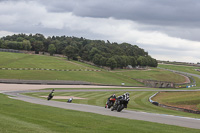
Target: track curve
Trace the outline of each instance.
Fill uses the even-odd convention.
[[[69,103],[54,101],[49,101],[41,99],[28,96],[22,95],[19,93],[33,92],[50,91],[48,90],[36,90],[32,91],[28,90],[29,91],[19,91],[5,92],[3,93],[10,96],[14,96],[11,98],[24,101],[36,104],[38,104],[55,107],[66,109],[81,111],[86,112],[94,113],[98,114],[111,116],[125,118],[138,120],[142,120],[152,122],[160,123],[164,124],[173,125],[191,128],[200,129],[200,119],[191,118],[187,117],[183,117],[170,115],[160,114],[151,113],[141,112],[134,111],[124,110],[121,112],[113,112],[103,107],[96,106],[90,105],[81,104]],[[94,89],[96,90],[59,90],[62,91],[114,91],[112,90],[98,90]],[[134,90],[124,89],[120,91],[145,91],[145,90]],[[159,91],[157,90],[146,90],[148,91]],[[120,90],[113,90],[115,91],[119,91]]]

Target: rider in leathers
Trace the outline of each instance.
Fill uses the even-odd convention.
[[[127,92],[122,95],[118,97],[117,98],[116,105],[120,103],[120,102],[118,101],[123,100],[129,101],[130,100],[129,95],[129,93]]]
[[[115,98],[116,100],[116,95],[114,94],[112,95],[108,98],[108,99],[106,103],[105,108],[107,108],[107,105],[110,99],[111,98]]]

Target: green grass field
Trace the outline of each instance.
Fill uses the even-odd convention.
[[[143,86],[142,84],[132,79],[128,78],[124,76],[119,76],[113,73],[112,73],[105,71],[58,71],[36,70],[0,70],[0,74],[2,79],[17,79],[38,80],[63,80],[80,81],[84,81],[101,84],[112,85],[121,85],[122,82],[129,86]],[[38,55],[33,55],[14,53],[0,52],[1,59],[0,62],[0,68],[35,68],[56,69],[91,69],[89,70],[98,69],[99,68],[82,63],[78,63],[74,61],[68,61],[64,60],[61,58],[46,56]]]
[[[165,69],[169,69],[179,71],[190,73],[200,75],[200,72],[199,72],[194,69],[200,69],[200,67],[189,66],[177,65],[162,64],[159,64],[158,67],[165,68]],[[195,88],[199,88],[200,86],[200,78],[194,77],[193,75],[194,80],[195,79],[197,87],[193,87]]]
[[[184,108],[195,110],[200,110],[200,92],[162,92],[157,95],[157,96],[153,98],[153,100],[158,102],[162,104],[174,106]]]
[[[39,55],[32,55],[28,54],[14,53],[4,52],[0,52],[0,58],[1,56],[0,64],[0,68],[38,68],[55,69],[84,69],[88,68],[82,65],[73,64],[73,63],[69,61],[65,61],[60,58],[56,57],[47,56]]]
[[[181,116],[192,117],[196,118],[200,118],[200,116],[196,114],[189,113],[172,110],[156,106],[150,103],[148,100],[150,96],[156,93],[157,92],[153,92],[141,91],[139,92],[129,92],[130,94],[130,99],[131,99],[128,105],[128,110],[142,111],[147,112],[158,113],[163,114],[167,114]],[[88,99],[74,99],[73,102],[74,103],[84,104],[95,105],[104,107],[108,97],[115,93],[118,96],[124,94],[125,92],[102,92],[56,92],[55,90],[55,96],[73,96],[77,97],[86,98]],[[48,96],[49,93],[45,92],[42,92],[38,93],[27,93],[25,94],[31,96],[35,97],[42,98],[41,96]],[[66,102],[69,99],[52,99],[58,101]],[[44,97],[43,99],[45,99]]]
[[[98,72],[88,71],[63,71],[65,72],[59,71],[52,71],[30,70],[0,70],[0,74],[2,79],[17,79],[36,80],[61,80],[80,81],[85,81],[93,83],[103,84],[110,85],[121,85],[122,81],[123,82],[128,86],[143,86],[142,84],[132,79],[128,78],[124,76],[119,76],[113,73],[102,71]]]
[[[126,71],[115,72],[115,71],[110,72],[103,70],[99,72],[91,71],[58,71],[36,70],[0,70],[1,79],[16,79],[39,80],[65,80],[84,81],[101,84],[112,85],[121,85],[122,82],[129,86],[143,86],[143,84],[136,81],[131,78],[158,80],[176,82],[184,82],[185,80],[181,75],[175,74],[171,72],[162,70],[155,68],[151,68],[151,70],[145,71],[138,70]],[[79,62],[75,61],[67,61],[62,58],[48,56],[38,55],[33,55],[17,53],[0,52],[1,59],[0,62],[0,68],[32,68],[55,69],[66,69],[64,70],[71,69],[69,70],[78,69],[83,69],[81,70],[89,69],[91,70],[96,69],[100,69],[100,68]]]
[[[162,64],[158,64],[158,67],[169,69],[174,70],[185,72],[196,74],[200,75],[200,72],[199,72],[194,69],[200,69],[200,67],[189,66],[177,65]]]
[[[38,105],[7,98],[7,96],[0,94],[0,107],[1,105],[0,112],[0,132],[3,133],[65,133],[72,133],[70,132],[79,133],[85,133],[92,132],[99,133],[106,132],[104,133],[127,131],[125,132],[136,133],[179,133],[177,132],[186,133],[199,133],[199,129],[193,129],[175,126],[168,125],[149,122],[119,118],[101,115],[90,113],[61,109],[47,106]]]
[[[114,72],[120,75],[126,76],[132,78],[141,79],[152,80],[167,81],[171,82],[180,83],[185,81],[185,78],[182,76],[169,71],[167,71],[155,68],[150,68],[150,70],[134,70],[124,71]]]

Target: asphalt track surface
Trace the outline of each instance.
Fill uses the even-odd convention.
[[[200,129],[200,119],[191,118],[187,117],[173,116],[174,115],[159,114],[142,112],[123,110],[122,112],[110,111],[109,109],[105,109],[104,107],[95,106],[91,105],[79,104],[62,102],[54,101],[49,101],[41,99],[28,96],[22,95],[19,93],[36,92],[42,92],[46,91],[49,92],[49,90],[28,90],[24,91],[13,91],[3,92],[3,93],[8,95],[12,97],[11,98],[28,102],[36,104],[38,104],[55,107],[66,109],[81,111],[86,112],[94,113],[104,115],[117,117],[130,119],[147,121],[165,124],[191,128]],[[72,89],[74,90],[55,90],[58,91],[70,91],[68,92],[77,91],[125,91],[159,91],[157,90],[152,90],[146,89],[148,90],[141,89],[143,90],[137,89],[124,89],[118,90],[120,89],[112,90],[111,89],[105,90],[101,89],[87,90],[89,89],[83,90],[85,89],[80,90],[76,90]],[[188,91],[186,90],[178,90],[181,91]],[[162,90],[165,91],[170,91],[168,90]],[[175,90],[170,90],[173,91]]]

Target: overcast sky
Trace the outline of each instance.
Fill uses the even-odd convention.
[[[22,33],[31,34],[40,33],[46,36],[58,35],[59,36],[63,35],[70,36],[83,37],[88,39],[107,40],[120,43],[125,42],[137,45],[145,50],[154,58],[160,60],[179,61],[192,62],[196,63],[200,61],[200,0],[0,0],[0,37],[15,34]]]

